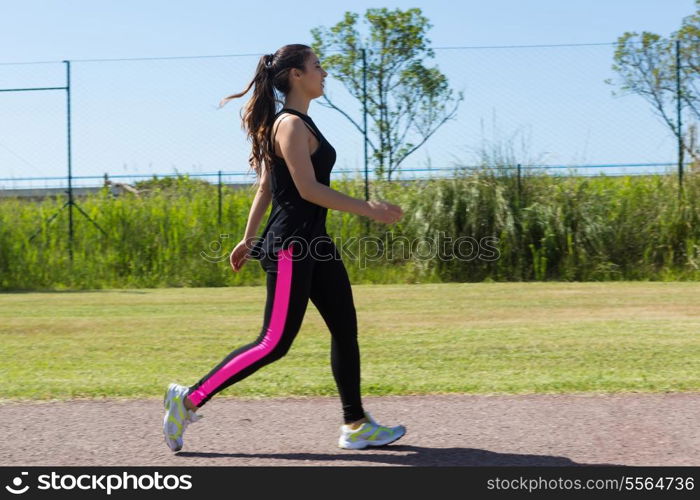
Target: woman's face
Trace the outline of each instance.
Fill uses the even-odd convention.
[[[312,99],[319,97],[324,94],[324,80],[328,74],[322,67],[318,57],[313,52],[306,58],[305,71],[301,76],[299,81],[301,89]]]

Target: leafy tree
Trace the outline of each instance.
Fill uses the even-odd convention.
[[[618,40],[612,68],[619,74],[622,80],[621,89],[640,95],[652,105],[653,109],[678,139],[681,133],[676,120],[677,96],[680,95],[681,106],[689,111],[696,121],[687,125],[687,135],[682,141],[684,151],[688,152],[696,165],[700,164],[700,149],[697,144],[697,121],[700,117],[700,95],[697,86],[700,75],[700,0],[696,0],[697,12],[684,18],[681,28],[666,39],[656,34],[644,31],[640,36],[635,32],[625,32]],[[676,40],[680,41],[679,57],[680,61],[679,75],[680,93],[676,87]],[[607,78],[606,83],[611,84],[611,80]]]
[[[377,176],[391,180],[391,175],[409,155],[421,147],[440,126],[455,115],[459,102],[464,98],[461,91],[455,100],[446,77],[435,67],[427,67],[424,60],[435,56],[424,33],[432,26],[417,7],[404,11],[372,8],[366,11],[364,18],[369,26],[369,36],[363,37],[357,28],[358,14],[346,12],[342,21],[329,29],[315,28],[311,30],[313,41],[311,45],[330,75],[338,79],[362,107],[363,97],[363,59],[361,50],[365,48],[368,128],[367,133],[370,158]],[[365,133],[364,124],[356,121],[344,110],[335,105],[326,94],[324,100],[326,106],[335,109],[345,116],[361,133]]]

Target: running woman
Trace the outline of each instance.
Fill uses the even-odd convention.
[[[362,406],[360,386],[360,356],[357,335],[357,321],[350,281],[341,257],[325,226],[328,208],[369,217],[379,222],[393,224],[403,216],[402,208],[387,202],[356,199],[330,188],[330,174],[336,159],[336,152],[307,113],[310,101],[323,95],[326,73],[312,49],[307,45],[291,44],[261,58],[254,78],[244,92],[223,98],[220,105],[244,95],[255,85],[254,92],[244,111],[243,124],[253,145],[249,161],[260,183],[250,211],[244,237],[230,253],[230,264],[236,273],[249,258],[257,259],[266,274],[267,295],[262,328],[256,340],[231,352],[206,375],[190,387],[171,383],[164,396],[166,412],[162,423],[165,440],[172,451],[179,451],[183,445],[183,434],[188,425],[203,418],[195,412],[217,393],[286,355],[300,329],[309,299],[315,305],[331,333],[331,367],[341,401],[344,424],[340,426],[339,448],[358,449],[389,444],[401,438],[407,430],[401,425],[389,427],[378,424]],[[261,239],[255,236],[262,218],[271,201],[272,209]],[[284,107],[276,113],[275,89],[285,96]]]

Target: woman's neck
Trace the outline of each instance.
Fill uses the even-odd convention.
[[[284,104],[284,108],[289,109],[291,109],[308,116],[308,110],[309,104],[307,101],[305,104],[296,102],[285,102]]]

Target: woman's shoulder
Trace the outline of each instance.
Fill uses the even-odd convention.
[[[284,129],[288,129],[290,125],[293,126],[303,126],[303,120],[298,116],[291,113],[283,112],[279,112],[275,117],[273,121],[273,129],[281,130],[284,125]]]
[[[308,130],[320,141],[320,132],[314,123],[310,123],[299,116],[292,113],[280,113],[279,116],[276,116],[273,122],[272,130],[275,134],[275,135],[281,131],[286,134],[290,134],[294,132],[298,133],[299,129],[304,131]]]

